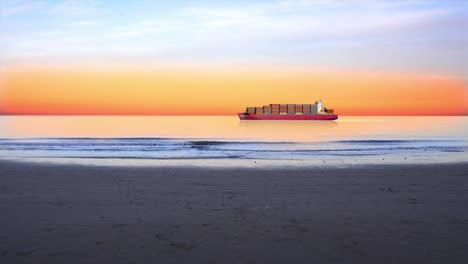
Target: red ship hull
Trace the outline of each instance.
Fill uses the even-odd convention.
[[[239,119],[242,120],[334,120],[338,119],[338,115],[332,114],[306,114],[302,115],[284,114],[254,114],[238,113]]]

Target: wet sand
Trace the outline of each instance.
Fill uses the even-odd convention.
[[[21,163],[0,161],[0,263],[466,263],[468,256],[468,164],[365,166],[342,168],[261,169],[243,168],[109,167]]]

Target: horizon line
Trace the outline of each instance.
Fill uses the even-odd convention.
[[[187,116],[237,116],[237,112],[236,114],[184,114],[32,114],[34,113],[28,114],[6,114],[0,113],[0,116],[171,116],[175,117],[180,116],[180,117]],[[449,117],[450,116],[468,116],[468,112],[463,114],[425,114],[409,115],[387,114],[367,114],[363,115],[337,114],[339,116],[389,116],[387,117],[395,116],[402,117],[406,116],[410,117],[439,116]]]

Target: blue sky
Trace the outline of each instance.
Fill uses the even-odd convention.
[[[96,0],[80,1],[46,1],[0,0],[0,63],[4,65],[31,64],[62,64],[87,63],[108,65],[133,63],[147,65],[185,64],[204,65],[242,65],[259,64],[283,66],[292,65],[322,68],[382,71],[410,72],[446,75],[468,79],[468,1],[379,1],[364,0],[356,1],[300,0],[270,1],[100,1]]]

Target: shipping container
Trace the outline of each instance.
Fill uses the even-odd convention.
[[[256,113],[255,109],[257,108],[254,107],[247,107],[246,112],[246,113],[251,114],[255,114]]]
[[[287,105],[285,104],[281,104],[280,107],[280,114],[287,114]]]
[[[302,114],[303,109],[302,108],[302,104],[296,104],[295,107],[295,113],[301,113]]]
[[[303,114],[311,114],[311,108],[310,104],[303,104]]]
[[[295,105],[293,104],[288,104],[287,107],[287,113],[290,114],[295,114]]]
[[[263,114],[264,112],[262,107],[256,107],[256,114]]]
[[[312,104],[311,107],[311,114],[317,114],[318,112],[318,108],[317,104]]]
[[[270,106],[264,106],[263,108],[264,114],[271,114],[272,112],[272,107]]]

